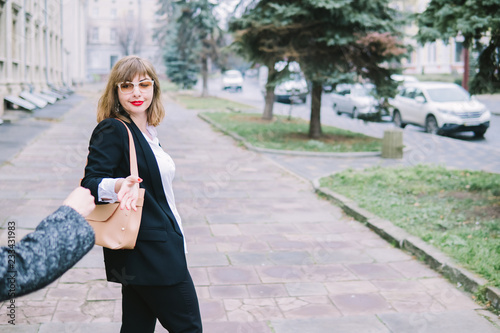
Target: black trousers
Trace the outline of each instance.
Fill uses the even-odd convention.
[[[122,324],[120,333],[153,333],[155,328],[157,318],[162,326],[171,333],[202,333],[202,324],[198,301],[194,285],[188,272],[186,280],[178,284],[171,286],[150,286],[122,285]]]

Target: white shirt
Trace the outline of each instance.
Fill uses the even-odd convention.
[[[170,208],[175,217],[182,234],[184,234],[181,218],[176,207],[172,184],[175,174],[175,164],[172,158],[160,147],[156,129],[154,126],[147,125],[147,130],[153,139],[143,133],[153,152],[157,162],[165,195]],[[120,178],[103,178],[98,187],[98,191],[99,201],[111,203],[118,201],[115,191],[115,183]],[[184,247],[186,251],[186,243],[184,238]]]

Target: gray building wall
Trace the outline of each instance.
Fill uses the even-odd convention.
[[[157,0],[89,0],[87,11],[88,18],[87,37],[87,52],[88,80],[93,81],[105,80],[115,62],[124,56],[134,54],[146,58],[152,62],[159,74],[164,73],[164,66],[162,60],[160,47],[153,37],[157,21]]]
[[[85,71],[84,62],[73,62],[74,53],[85,53],[82,49],[85,45],[85,38],[82,38],[81,33],[85,25],[84,16],[76,14],[84,12],[85,0],[64,1],[56,0],[0,0],[0,119],[3,115],[5,106],[4,96],[17,95],[24,90],[30,90],[39,91],[52,85],[60,87],[67,83],[73,82],[73,75],[82,75]],[[64,34],[65,30],[70,28],[80,32],[70,35]],[[69,40],[71,47],[64,43]]]

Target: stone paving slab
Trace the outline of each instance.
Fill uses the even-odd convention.
[[[118,323],[68,323],[49,323],[45,324],[42,324],[38,333],[90,333],[88,332],[96,333],[100,333],[119,332],[120,328],[120,324]]]
[[[4,325],[0,326],[1,328],[2,333],[38,333],[40,325],[27,325],[21,324],[23,325],[10,325],[8,326]]]
[[[485,320],[481,320],[474,311],[456,311],[458,312],[428,313],[408,313],[386,314],[381,314],[377,317],[393,332],[417,333],[420,332],[432,333],[453,332],[470,332],[493,333],[497,333],[499,329],[492,326]]]
[[[329,332],[342,333],[360,332],[367,333],[390,333],[391,331],[375,316],[354,316],[350,317],[323,319],[289,320],[285,321],[275,320],[271,323],[276,333],[301,333],[305,332],[310,333],[325,333]]]
[[[177,176],[174,185],[179,210],[183,219],[188,247],[188,264],[198,292],[205,333],[248,333],[339,332],[396,332],[388,327],[393,324],[401,333],[413,327],[408,318],[430,317],[447,322],[457,313],[466,313],[468,320],[491,330],[499,330],[475,311],[481,309],[470,297],[410,256],[389,245],[371,230],[343,213],[341,209],[318,197],[309,183],[280,167],[265,156],[238,147],[232,139],[212,129],[198,118],[196,111],[185,110],[167,101],[168,117],[158,129],[161,145],[172,155],[177,166]],[[95,116],[89,105],[96,102],[94,97],[72,109],[61,119],[32,141],[30,145],[0,169],[1,193],[11,193],[0,200],[0,222],[15,217],[20,235],[33,229],[37,215],[56,209],[64,195],[70,192],[82,176],[90,133],[95,125]],[[105,281],[101,248],[95,247],[87,256],[61,278],[46,288],[17,300],[19,307],[16,313],[19,332],[119,332],[121,316],[120,290],[118,285]],[[0,318],[0,331],[9,333],[13,329]],[[39,162],[42,177],[29,171]],[[28,208],[27,202],[36,204],[36,212]],[[0,315],[6,311],[5,303],[0,305]],[[446,327],[437,326],[442,333],[447,331]],[[0,227],[0,240],[6,239]],[[167,332],[158,325],[156,332]],[[448,332],[471,332],[459,329]]]
[[[32,120],[34,119],[26,118],[14,123],[5,123],[0,126],[0,165],[2,165],[9,161],[31,140],[50,127],[50,124],[45,122],[39,122]]]

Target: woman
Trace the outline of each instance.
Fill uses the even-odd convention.
[[[28,234],[19,242],[15,243],[15,222],[7,222],[8,246],[0,247],[0,301],[12,299],[37,290],[46,286],[57,279],[79,261],[94,245],[94,231],[84,218],[95,208],[94,199],[90,194],[89,190],[79,187],[70,194],[56,211],[47,217],[39,224],[34,232]]]
[[[133,250],[111,250],[104,247],[104,255],[107,279],[122,284],[122,323],[121,332],[154,332],[156,318],[171,333],[203,332],[196,292],[187,267],[181,220],[176,208],[172,188],[175,166],[169,155],[160,147],[155,128],[163,118],[165,113],[161,100],[161,92],[157,75],[152,65],[147,61],[136,56],[127,56],[116,63],[112,70],[105,90],[98,103],[97,118],[99,123],[93,132],[90,140],[88,160],[82,185],[90,189],[97,202],[120,202],[121,209],[136,209],[138,182],[145,192],[141,223],[136,245]],[[136,150],[139,175],[130,175],[128,134],[124,124],[116,119],[122,120],[131,131]]]

